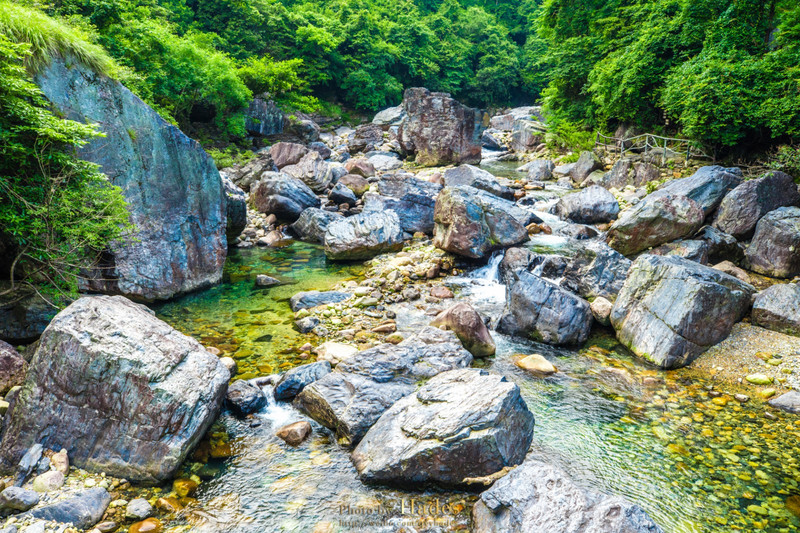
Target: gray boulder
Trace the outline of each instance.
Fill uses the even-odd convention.
[[[352,296],[352,293],[341,291],[313,291],[306,291],[297,293],[290,298],[290,307],[294,313],[302,309],[308,309],[322,305],[335,304],[343,301]]]
[[[709,252],[709,246],[707,242],[700,240],[679,240],[662,245],[647,252],[653,255],[672,256],[679,256],[699,263],[703,265],[708,264]]]
[[[407,195],[415,195],[426,196],[435,200],[442,189],[442,185],[422,180],[411,175],[405,174],[395,174],[393,175],[384,175],[377,183],[378,191],[381,195],[390,197],[401,198]]]
[[[467,107],[453,99],[446,93],[431,92],[424,88],[409,88],[404,93],[403,108],[406,115],[399,127],[398,140],[403,151],[408,154],[415,154],[415,162],[422,166],[435,166],[466,163],[475,164],[481,161],[481,136],[488,123],[488,117],[486,112]]]
[[[393,211],[378,212],[370,211],[365,211],[360,214],[350,217],[333,221],[327,227],[324,242],[325,253],[328,258],[334,260],[361,260],[368,259],[385,252],[399,251],[403,245],[403,229],[397,214]]]
[[[254,205],[259,212],[276,215],[279,219],[293,222],[297,220],[305,209],[321,206],[320,200],[308,186],[300,180],[283,173],[265,172],[262,178],[254,188],[252,192],[252,200]]]
[[[230,374],[225,365],[193,339],[182,334],[154,316],[151,311],[120,296],[82,297],[56,316],[43,334],[24,382],[7,416],[0,446],[0,460],[5,469],[15,465],[33,443],[39,443],[49,449],[67,449],[71,463],[79,467],[135,481],[155,483],[171,478],[220,412]]]
[[[299,143],[279,142],[270,147],[269,152],[271,158],[275,166],[280,169],[290,165],[297,165],[309,151],[307,147]]]
[[[397,198],[383,196],[372,194],[365,195],[364,212],[381,212],[390,210],[396,213],[403,231],[413,234],[419,232],[431,235],[434,229],[434,213],[436,201],[430,195],[413,194],[409,193]]]
[[[135,498],[127,504],[125,512],[125,518],[132,520],[143,520],[153,515],[155,510],[145,498]]]
[[[591,151],[582,151],[578,160],[572,168],[570,174],[570,176],[575,184],[582,185],[593,172],[602,169],[602,164],[598,157]]]
[[[63,524],[70,523],[74,526],[81,529],[89,529],[101,520],[111,501],[111,496],[104,488],[96,487],[79,493],[72,497],[53,504],[35,509],[27,514],[36,519],[59,522]]]
[[[34,80],[63,117],[83,123],[99,124],[105,136],[94,139],[77,150],[78,157],[97,164],[112,184],[121,187],[135,228],[133,235],[110,246],[110,264],[104,263],[81,288],[86,291],[128,295],[133,298],[145,300],[166,299],[218,283],[221,279],[227,251],[225,234],[227,222],[225,192],[215,164],[198,143],[167,122],[120,83],[83,66],[78,62],[55,58],[38,72]]]
[[[431,323],[431,326],[452,330],[459,339],[464,347],[475,357],[486,357],[496,354],[496,345],[482,317],[469,303],[459,302],[438,314]]]
[[[738,239],[743,240],[752,236],[758,221],[766,214],[780,207],[800,205],[800,194],[792,177],[784,172],[771,172],[760,178],[747,181],[739,185],[723,198],[714,222],[714,226],[722,231],[731,235]]]
[[[324,243],[324,237],[328,226],[334,221],[344,217],[339,213],[329,211],[314,207],[304,209],[296,221],[292,224],[291,228],[301,241],[316,243]]]
[[[444,188],[436,200],[434,216],[434,245],[441,249],[471,258],[480,258],[495,249],[514,245],[529,240],[525,226],[529,219],[526,212],[511,202],[481,190],[466,186]]]
[[[284,114],[275,104],[272,100],[261,98],[254,98],[250,103],[248,108],[245,113],[245,129],[250,135],[265,136],[275,135],[282,133],[284,126]]]
[[[652,181],[660,180],[660,172],[658,167],[650,163],[644,162],[636,162],[628,158],[624,158],[617,161],[613,166],[610,171],[605,174],[602,180],[599,184],[608,189],[614,188],[620,190],[629,185],[637,187],[641,187]]]
[[[514,191],[507,187],[500,184],[492,174],[486,171],[471,165],[464,164],[457,167],[446,170],[443,176],[445,186],[449,187],[458,186],[468,186],[485,191],[504,199],[514,201]]]
[[[473,360],[471,354],[463,348],[454,334],[431,327],[426,327],[397,345],[383,344],[358,353],[344,362],[339,363],[334,371],[305,387],[295,399],[295,404],[322,425],[334,430],[342,441],[356,444],[385,411],[398,400],[414,391],[418,380],[430,378],[444,371],[467,367]]]
[[[597,185],[593,185],[578,192],[565,195],[558,201],[554,208],[556,214],[563,219],[583,224],[590,224],[608,222],[616,218],[620,210],[619,204],[614,195],[604,188]]]
[[[26,511],[35,506],[40,500],[40,495],[36,491],[30,490],[15,486],[11,486],[4,489],[0,495],[0,515],[14,514]]]
[[[380,125],[372,124],[359,125],[348,142],[348,148],[350,153],[365,152],[371,151],[380,146],[383,142],[383,129]]]
[[[544,136],[546,132],[546,127],[541,121],[524,118],[515,118],[511,133],[511,149],[517,152],[528,152],[544,141]]]
[[[261,388],[254,384],[245,380],[237,380],[231,384],[228,388],[226,396],[226,404],[235,415],[239,417],[243,417],[256,412],[263,408],[267,403],[267,399]]]
[[[419,487],[432,483],[448,486],[465,485],[465,478],[486,476],[522,462],[533,439],[534,418],[521,397],[518,387],[501,376],[477,369],[459,369],[442,373],[432,378],[416,392],[400,400],[381,416],[352,453],[352,460],[363,482]]]
[[[298,119],[293,119],[287,128],[288,132],[301,142],[308,144],[319,140],[321,131],[319,125],[309,118],[302,118]]]
[[[333,179],[333,172],[329,163],[325,161],[317,151],[310,151],[295,164],[286,166],[281,169],[281,171],[303,182],[315,193],[320,194],[325,192],[330,185]]]
[[[227,215],[226,238],[228,245],[232,244],[245,228],[247,225],[247,213],[246,194],[242,189],[235,185],[227,174],[221,172],[221,176],[226,196],[226,211]]]
[[[385,109],[377,113],[373,118],[372,123],[383,127],[387,127],[392,125],[396,125],[401,122],[405,115],[402,104],[398,106],[390,107]]]
[[[403,166],[403,162],[396,154],[384,153],[379,153],[369,156],[368,161],[374,168],[376,171],[385,172],[398,169]]]
[[[560,533],[662,533],[662,529],[656,525],[643,509],[620,497],[607,495],[580,487],[561,469],[539,461],[528,459],[481,494],[474,506],[472,514],[475,533],[530,533],[537,532]]]
[[[660,195],[656,198],[653,193],[631,208],[623,212],[607,232],[607,241],[610,246],[624,255],[631,255],[668,242],[694,234],[702,225],[706,215],[699,204],[686,196]]]
[[[0,395],[5,396],[8,391],[13,387],[23,383],[27,370],[27,363],[14,347],[7,343],[0,340]]]
[[[638,356],[664,369],[672,369],[687,365],[709,348],[725,339],[733,326],[747,314],[755,291],[752,286],[720,271],[677,256],[642,255],[634,263],[629,271],[627,280],[615,303],[610,319],[620,341]]]
[[[700,168],[690,177],[671,180],[647,197],[657,198],[675,196],[684,196],[696,202],[700,207],[706,217],[712,214],[720,204],[725,196],[742,182],[742,171],[738,168],[726,168],[719,166],[706,166]]]
[[[769,401],[769,405],[792,414],[800,414],[800,392],[792,390],[777,397]]]
[[[800,286],[793,283],[784,283],[774,285],[758,293],[755,298],[752,311],[752,320],[753,324],[772,330],[800,337]]]
[[[283,374],[274,389],[273,394],[277,400],[291,400],[301,392],[307,386],[323,377],[331,372],[331,364],[327,361],[320,361],[295,367]]]
[[[353,191],[341,183],[337,183],[328,194],[328,199],[336,205],[347,204],[350,206],[354,206],[358,200],[357,197]]]
[[[507,304],[505,313],[498,322],[497,330],[503,333],[521,336],[540,342],[556,345],[573,345],[585,342],[590,332],[593,318],[588,302],[563,289],[556,284],[526,271],[521,271],[518,280],[507,290]]]
[[[602,243],[591,243],[580,249],[574,258],[570,261],[565,270],[556,277],[563,277],[562,286],[587,299],[602,297],[612,302],[616,299],[625,282],[632,262],[608,246]]]
[[[791,278],[800,274],[800,218],[800,207],[784,207],[774,210],[766,215],[757,223],[755,233],[751,242],[745,253],[751,269],[756,272],[769,276],[779,278]]]
[[[527,174],[526,176],[529,181],[547,181],[553,179],[553,171],[556,165],[550,160],[538,159],[530,162],[527,166]]]
[[[737,263],[744,258],[744,249],[733,236],[723,232],[712,226],[704,226],[693,238],[707,243],[708,249],[708,263],[715,264],[724,261],[729,261]]]
[[[504,145],[494,136],[499,131],[491,129],[488,129],[483,132],[481,139],[482,147],[489,150],[501,151],[506,149]]]

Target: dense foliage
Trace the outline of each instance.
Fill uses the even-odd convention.
[[[74,150],[99,134],[93,126],[62,119],[54,115],[24,66],[35,61],[30,45],[13,42],[0,32],[0,248],[3,252],[12,286],[19,283],[71,293],[76,291],[80,269],[91,265],[109,242],[122,236],[129,227],[127,208],[121,191],[110,184],[94,165],[78,159]],[[50,35],[50,44],[58,47],[57,33]]]

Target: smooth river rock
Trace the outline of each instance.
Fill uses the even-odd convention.
[[[101,520],[111,501],[111,496],[104,488],[96,487],[79,493],[72,497],[44,507],[37,508],[27,513],[34,518],[62,523],[71,523],[76,527],[83,529],[89,529]]]
[[[292,224],[291,229],[296,233],[300,240],[313,243],[324,243],[325,234],[329,225],[334,221],[343,218],[342,214],[314,207],[311,207],[304,210],[296,221]]]
[[[467,302],[459,302],[438,314],[431,323],[432,326],[452,330],[459,339],[464,347],[475,357],[486,357],[496,354],[496,345],[484,321],[478,312]]]
[[[263,408],[267,403],[267,398],[259,386],[245,380],[237,380],[231,384],[228,388],[226,396],[226,404],[235,415],[239,417],[243,417],[256,412]]]
[[[748,284],[720,271],[677,256],[642,255],[633,263],[624,286],[617,298],[610,319],[620,341],[638,356],[664,369],[672,369],[687,365],[709,348],[725,339],[733,326],[747,314],[755,289]]]
[[[279,219],[294,223],[301,215],[303,211],[309,208],[318,208],[321,204],[319,199],[305,183],[284,173],[265,172],[259,182],[251,188],[251,198],[255,207],[260,213],[273,214]]]
[[[556,203],[554,211],[560,218],[582,224],[591,224],[608,222],[616,218],[620,210],[619,203],[613,195],[603,187],[593,185],[578,192],[565,195]]]
[[[600,493],[580,487],[560,468],[528,458],[524,463],[494,483],[492,487],[482,493],[472,509],[474,533],[662,533],[662,529],[656,525],[642,508],[620,497]]]
[[[371,258],[382,253],[398,251],[403,247],[403,230],[398,215],[392,210],[383,212],[373,211],[366,211],[351,217],[335,220],[329,224],[326,230],[324,241],[324,246],[326,257],[333,260],[363,260]]]
[[[769,276],[779,278],[791,278],[800,274],[800,218],[800,207],[783,207],[770,212],[757,223],[755,233],[751,242],[745,253],[751,269],[756,272]]]
[[[468,164],[464,164],[457,167],[448,169],[444,172],[443,177],[445,186],[449,187],[462,185],[471,187],[488,192],[494,195],[507,200],[514,201],[514,191],[508,187],[500,184],[497,179],[490,172]]]
[[[275,387],[273,393],[274,397],[278,400],[291,400],[301,392],[307,386],[323,377],[331,372],[332,367],[330,361],[317,361],[317,362],[301,365],[291,369],[282,375]]]
[[[518,273],[519,278],[507,291],[507,303],[505,313],[499,320],[497,330],[503,333],[521,336],[540,342],[555,345],[575,345],[585,342],[590,332],[593,320],[593,316],[588,302],[553,283],[527,271],[522,271]]]
[[[121,294],[143,300],[164,299],[219,283],[226,254],[226,199],[222,181],[213,161],[196,141],[191,139],[165,120],[120,83],[83,66],[78,62],[56,58],[42,68],[34,78],[44,94],[65,118],[99,125],[105,136],[94,139],[76,150],[81,158],[98,164],[111,183],[122,188],[135,229],[133,235],[110,245],[110,260],[99,266],[96,277],[85,283],[84,290]]]
[[[752,320],[753,324],[772,330],[800,337],[800,286],[793,283],[782,283],[773,285],[757,294],[754,301],[752,312]]]
[[[135,481],[153,483],[169,479],[178,469],[187,455],[202,437],[220,411],[230,375],[225,366],[197,342],[158,319],[147,309],[121,296],[82,297],[56,316],[43,334],[24,382],[7,416],[0,446],[0,459],[4,468],[12,468],[35,442],[54,450],[66,449],[73,464],[79,467]]]
[[[352,453],[352,459],[363,482],[416,487],[422,487],[432,483],[448,486],[463,485],[465,478],[486,476],[522,462],[533,440],[534,417],[521,397],[518,386],[499,375],[478,369],[459,369],[442,373],[432,378],[414,393],[400,400],[381,416]]]

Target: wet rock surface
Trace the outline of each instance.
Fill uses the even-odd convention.
[[[286,174],[267,172],[255,186],[252,195],[252,200],[257,210],[263,213],[272,214],[289,222],[295,222],[307,208],[320,207],[320,201],[314,193],[305,183]]]

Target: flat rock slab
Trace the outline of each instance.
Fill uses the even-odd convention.
[[[473,509],[473,524],[475,533],[661,533],[662,529],[656,525],[642,508],[620,497],[599,493],[579,487],[559,468],[539,461],[528,460],[494,483],[492,487],[481,494]]]
[[[64,523],[70,523],[81,529],[88,529],[100,521],[112,499],[110,495],[104,488],[96,487],[80,493],[73,497],[54,504],[36,509],[29,513],[33,518]]]
[[[431,483],[453,486],[463,485],[465,478],[486,476],[523,461],[532,440],[535,419],[520,396],[518,387],[501,376],[476,369],[461,369],[445,372],[432,378],[416,392],[400,400],[384,413],[353,452],[352,457],[361,479],[365,482],[418,487]]]
[[[294,313],[302,309],[308,309],[323,305],[333,304],[341,302],[352,296],[352,293],[341,291],[306,291],[297,293],[290,298],[290,307]]]

